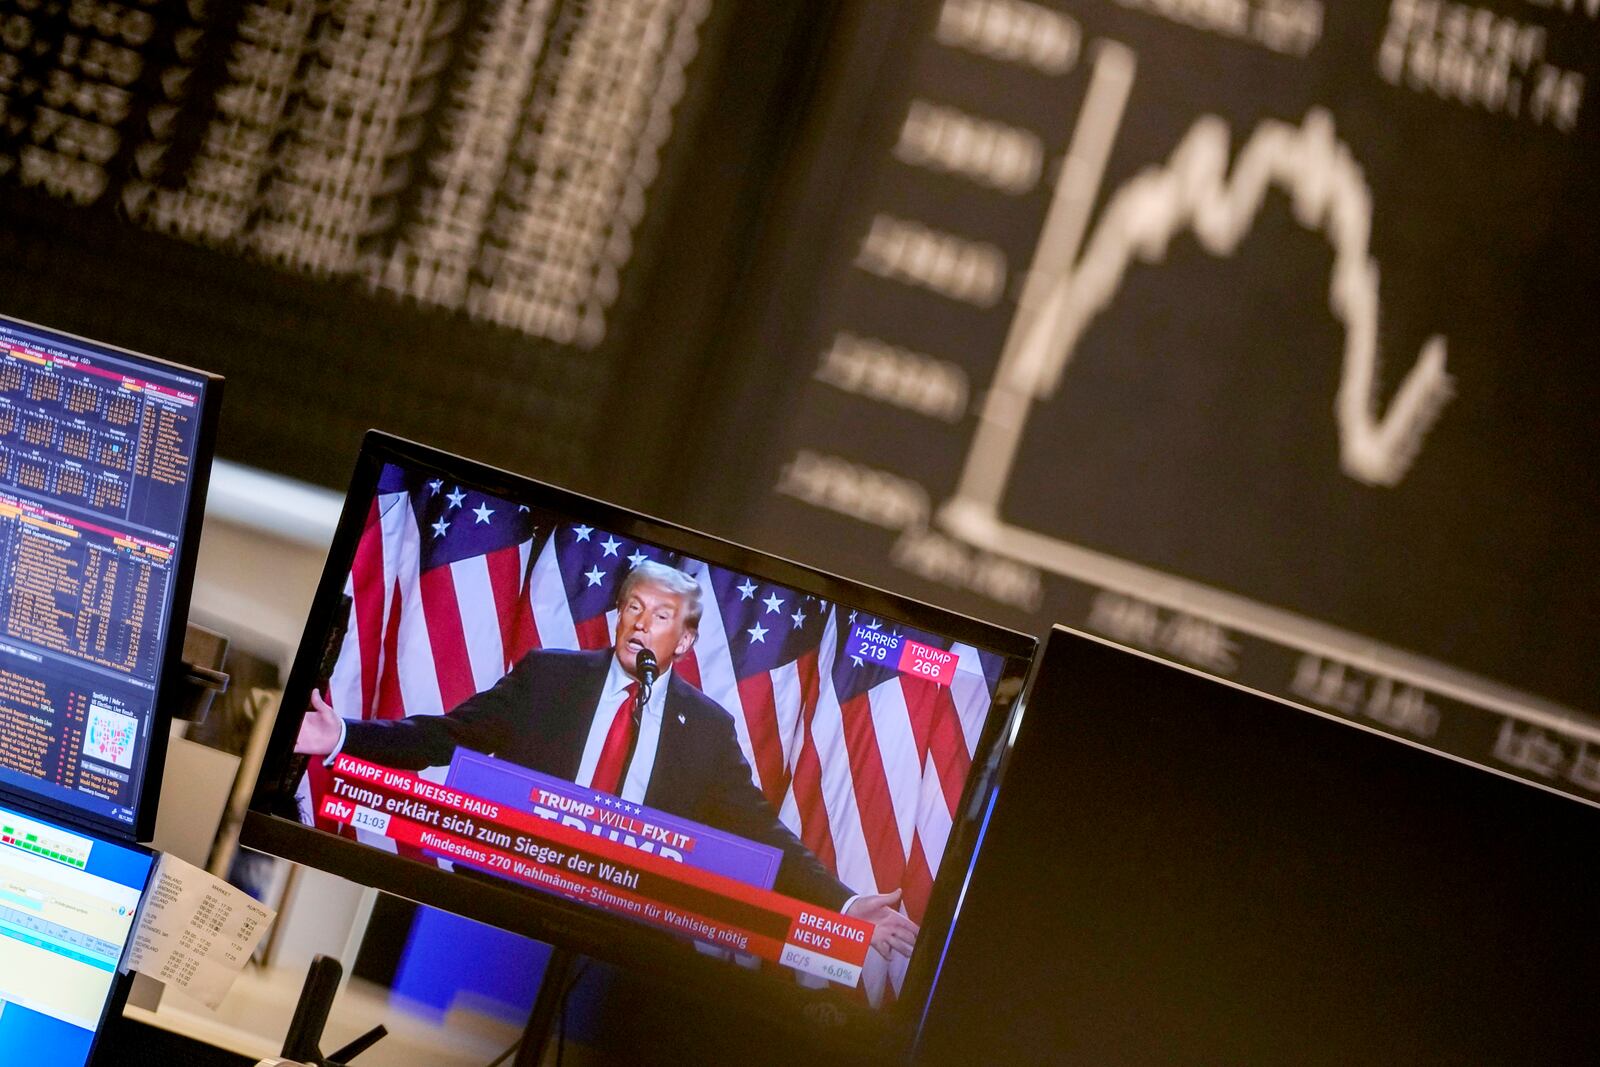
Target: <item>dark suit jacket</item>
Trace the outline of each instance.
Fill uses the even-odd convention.
[[[571,781],[577,776],[595,708],[613,653],[609,649],[589,652],[534,650],[491,688],[469,698],[446,715],[421,715],[399,720],[348,722],[345,754],[407,770],[449,764],[456,747],[464,747]],[[675,673],[670,677],[658,745],[644,804],[780,849],[784,853],[774,888],[782,893],[836,910],[852,895],[780,821],[762,793],[754,786],[729,713]]]

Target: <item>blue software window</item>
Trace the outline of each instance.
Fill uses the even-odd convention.
[[[69,830],[62,826],[0,806],[0,1064],[24,1063],[44,1067],[79,1067],[87,1060],[103,1022],[117,979],[117,969],[133,928],[134,918],[151,871],[152,857],[146,852]]]
[[[203,484],[212,377],[149,358],[0,317],[0,787],[78,812],[96,824],[120,831],[134,825],[147,766],[156,703],[196,483]]]

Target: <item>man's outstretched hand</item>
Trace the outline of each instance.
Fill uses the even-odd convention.
[[[852,901],[845,911],[846,915],[875,924],[870,943],[885,959],[896,953],[909,957],[914,949],[919,927],[898,910],[903,892],[897,889],[887,894],[864,894]]]
[[[326,756],[332,753],[340,738],[340,724],[338,715],[319,693],[313,691],[311,695],[311,708],[304,714],[295,745],[295,753],[309,755]]]

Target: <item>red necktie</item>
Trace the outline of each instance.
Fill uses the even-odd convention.
[[[616,712],[603,747],[590,786],[595,790],[615,794],[620,793],[625,762],[633,741],[634,729],[632,706],[638,683],[630,682],[621,703]]]

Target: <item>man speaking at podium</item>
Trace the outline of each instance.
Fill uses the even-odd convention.
[[[296,752],[328,758],[342,753],[390,767],[413,770],[448,764],[457,747],[485,753],[778,848],[783,854],[774,890],[875,924],[872,942],[880,953],[910,955],[919,928],[896,909],[901,893],[852,895],[783,824],[753,781],[728,712],[671,670],[672,662],[693,647],[702,610],[700,585],[691,577],[664,564],[645,560],[621,582],[613,648],[593,651],[534,650],[492,687],[467,699],[448,713],[385,721],[346,721],[315,691],[297,737]],[[642,669],[652,655],[659,674],[636,724],[632,711]]]

